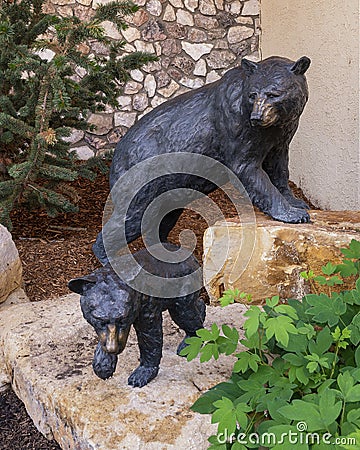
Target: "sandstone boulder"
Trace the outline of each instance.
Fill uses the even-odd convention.
[[[96,339],[93,329],[86,323],[81,314],[78,295],[73,294],[60,299],[13,306],[0,315],[0,384],[10,383],[15,392],[24,403],[37,428],[49,438],[55,438],[62,449],[91,450],[97,449],[106,450],[206,450],[209,445],[207,438],[216,432],[217,426],[210,423],[210,416],[193,413],[189,408],[203,391],[228,378],[234,361],[233,357],[221,357],[218,361],[201,364],[198,359],[188,362],[174,353],[178,344],[182,338],[182,334],[167,315],[164,321],[164,348],[160,371],[157,377],[143,388],[133,388],[127,385],[127,377],[138,366],[138,349],[134,333],[130,336],[128,344],[123,354],[119,356],[118,367],[113,377],[105,382],[94,375],[91,365]],[[244,306],[236,304],[226,308],[209,307],[207,315],[207,326],[214,322],[240,327],[243,322]]]
[[[22,283],[22,266],[17,249],[13,241],[10,233],[4,226],[0,225],[0,303],[3,303],[8,298],[9,294],[21,287]]]
[[[252,218],[245,218],[241,223],[235,219],[217,223],[206,231],[204,237],[204,282],[212,302],[216,303],[224,290],[237,288],[241,291],[252,294],[254,301],[261,301],[276,294],[283,298],[300,298],[311,290],[309,285],[299,276],[301,271],[312,270],[320,276],[322,266],[329,261],[335,263],[341,261],[340,248],[347,246],[352,239],[360,240],[360,212],[354,211],[311,211],[311,224],[287,224],[273,221],[262,213],[258,213]]]

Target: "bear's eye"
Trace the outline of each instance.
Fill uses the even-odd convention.
[[[249,99],[251,100],[255,100],[257,96],[258,95],[254,92],[253,92],[249,94]]]
[[[274,92],[270,92],[272,93],[267,93],[267,97],[270,98],[276,98],[280,96],[280,93]]]

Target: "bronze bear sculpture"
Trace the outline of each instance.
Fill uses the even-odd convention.
[[[199,297],[199,291],[188,294],[184,287],[184,295],[176,298],[158,298],[145,295],[132,289],[121,280],[111,266],[107,265],[86,276],[70,280],[68,286],[74,292],[81,294],[81,308],[85,319],[94,327],[99,339],[93,358],[93,368],[96,375],[102,379],[106,379],[112,376],[116,368],[118,356],[125,348],[130,329],[133,324],[136,331],[140,353],[140,366],[128,377],[128,384],[135,387],[143,387],[157,375],[162,354],[163,337],[162,326],[162,312],[168,310],[172,320],[187,334],[177,348],[178,355],[186,345],[185,341],[187,337],[195,336],[198,329],[203,327],[205,316],[205,304]],[[164,278],[178,278],[194,272],[200,268],[198,261],[191,255],[186,259],[178,263],[166,263],[157,261],[147,249],[143,249],[133,255],[139,265],[146,270]],[[167,242],[164,247],[169,251],[175,251],[180,248]],[[128,278],[138,275],[129,273]],[[117,263],[122,264],[121,257]]]
[[[171,155],[177,153],[193,153],[204,155],[222,163],[238,177],[254,205],[276,220],[292,223],[308,222],[310,218],[306,210],[308,206],[301,200],[295,198],[289,188],[289,145],[298,127],[299,119],[308,98],[307,82],[304,75],[310,64],[310,59],[304,56],[295,62],[281,57],[271,57],[257,63],[243,59],[240,67],[229,70],[220,80],[179,96],[161,105],[147,114],[130,129],[117,145],[111,166],[110,177],[111,190],[122,176],[139,163],[158,155]],[[94,253],[104,265],[109,259],[107,253],[109,248],[115,251],[150,231],[155,224],[150,221],[146,224],[141,224],[144,211],[151,202],[165,192],[180,188],[192,188],[207,195],[217,187],[205,177],[177,173],[176,166],[171,174],[159,177],[146,185],[134,195],[134,199],[125,214],[126,220],[119,220],[116,214],[105,224],[93,247]],[[157,228],[160,241],[166,241],[168,235],[182,212],[184,205],[175,203],[172,211],[166,213]],[[115,201],[115,209],[121,207],[121,189],[132,189],[126,185],[118,187],[120,192]],[[125,239],[121,237],[118,230],[125,227]],[[106,246],[102,237],[106,235]]]

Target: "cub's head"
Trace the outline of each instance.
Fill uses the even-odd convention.
[[[80,303],[84,318],[93,326],[99,338],[99,341],[104,351],[111,354],[119,354],[124,350],[130,329],[138,314],[140,298],[138,294],[123,283],[117,275],[111,269],[104,267],[86,276],[70,280],[68,284],[70,290],[77,293],[81,294]]]
[[[259,126],[265,128],[273,126],[282,126],[289,122],[299,118],[303,110],[308,98],[308,92],[306,80],[304,75],[310,64],[310,59],[306,57],[301,58],[295,62],[282,57],[271,57],[257,63],[243,59],[241,66],[245,74],[245,102],[247,103],[250,116],[250,122],[253,127]]]

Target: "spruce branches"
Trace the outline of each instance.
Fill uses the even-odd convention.
[[[105,110],[106,104],[116,108],[123,84],[129,79],[129,71],[157,58],[139,51],[123,57],[122,50],[125,43],[112,41],[104,34],[103,21],[111,21],[120,30],[126,28],[125,17],[137,11],[138,7],[129,1],[107,3],[99,6],[91,20],[81,21],[76,17],[64,18],[42,13],[43,0],[0,1],[0,222],[11,229],[10,213],[12,209],[26,203],[37,206],[41,205],[52,217],[61,211],[76,212],[76,206],[69,200],[75,197],[70,186],[66,187],[66,183],[82,176],[94,178],[95,161],[89,161],[86,166],[77,164],[75,155],[69,151],[69,144],[63,139],[70,135],[71,129],[88,130],[90,126],[86,119],[89,113]],[[82,51],[89,40],[99,42],[108,49],[108,57],[94,56],[90,57]],[[51,58],[44,59],[40,56],[44,50],[53,52]]]

